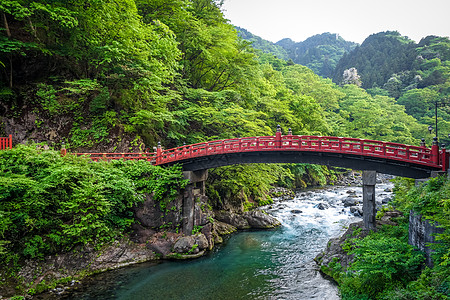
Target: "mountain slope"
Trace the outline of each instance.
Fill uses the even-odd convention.
[[[298,64],[304,65],[311,69],[317,74],[324,77],[331,77],[338,62],[344,54],[353,50],[358,45],[355,43],[346,41],[337,34],[327,33],[322,33],[311,37],[302,42],[296,43],[289,39],[283,39],[276,43],[287,51],[289,58]]]

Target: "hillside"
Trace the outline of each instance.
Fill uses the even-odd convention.
[[[247,30],[236,26],[239,36],[245,40],[251,42],[251,46],[256,49],[260,50],[265,53],[270,53],[281,59],[290,60],[294,63],[306,66],[322,77],[332,77],[336,66],[343,55],[353,50],[358,44],[346,41],[337,34],[325,33],[316,35],[309,38],[302,42],[295,42],[288,38],[283,39],[275,43],[265,40],[260,37],[253,34]]]
[[[252,47],[256,49],[260,50],[265,53],[270,53],[280,59],[287,60],[289,59],[288,53],[286,51],[282,46],[273,43],[267,40],[265,40],[260,37],[253,34],[247,30],[243,28],[239,27],[235,27],[238,33],[238,36],[247,41],[250,42]]]
[[[306,66],[311,69],[317,74],[323,77],[331,77],[337,64],[343,55],[353,50],[358,45],[355,43],[346,41],[337,34],[327,33],[323,33],[310,37],[302,42],[294,42],[289,39],[283,39],[275,44],[284,48],[288,54],[289,58],[293,60],[293,62]]]
[[[359,46],[349,53],[345,54],[339,62],[336,67],[333,74],[333,80],[341,83],[343,71],[352,67],[356,68],[361,78],[363,88],[382,87],[389,79],[394,74],[411,70],[417,55],[415,51],[416,46],[414,42],[406,37],[401,36],[398,32],[381,32],[370,36]]]

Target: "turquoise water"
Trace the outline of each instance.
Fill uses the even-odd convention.
[[[169,261],[158,263],[147,263],[108,272],[90,278],[65,295],[59,295],[57,299],[127,299],[131,300],[150,299],[321,299],[339,299],[337,287],[319,273],[313,259],[326,245],[329,239],[343,231],[348,222],[358,220],[349,214],[348,207],[344,209],[340,200],[348,196],[346,192],[349,188],[332,188],[334,189],[312,191],[298,195],[294,200],[277,202],[270,207],[265,208],[267,212],[275,216],[282,222],[282,226],[274,230],[241,232],[233,235],[221,246],[208,255],[199,259],[188,261]],[[317,203],[325,203],[330,206],[324,210],[318,208]]]

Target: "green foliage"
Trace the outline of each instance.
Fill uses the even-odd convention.
[[[356,247],[349,253],[355,254],[355,261],[351,266],[346,274],[340,274],[340,288],[343,299],[448,299],[450,282],[449,255],[450,243],[448,231],[450,227],[449,220],[448,200],[449,190],[449,180],[443,176],[428,181],[418,186],[414,186],[414,180],[399,178],[395,179],[395,192],[394,206],[404,212],[405,217],[395,220],[400,224],[396,226],[384,226],[376,233],[372,233],[364,239],[355,242]],[[434,268],[422,268],[423,257],[418,251],[414,251],[407,243],[408,239],[408,216],[411,209],[421,214],[424,218],[428,219],[444,229],[444,233],[435,237],[440,242],[431,246],[436,250],[433,256]]]
[[[251,207],[256,204],[259,205],[267,204],[271,202],[267,197],[267,193],[271,186],[280,178],[292,176],[289,171],[278,165],[253,164],[249,165],[242,165],[222,167],[210,171],[207,183],[207,194],[214,207],[220,209],[229,204],[242,209]]]
[[[192,231],[192,235],[194,235],[201,232],[201,230],[203,227],[204,226],[195,225]]]
[[[336,82],[342,82],[343,71],[352,67],[356,68],[361,78],[363,88],[368,88],[381,87],[395,74],[412,68],[416,55],[415,50],[416,44],[407,38],[402,36],[397,32],[389,31],[371,35],[363,42],[361,46],[357,47],[350,53],[344,55],[337,65],[332,79]]]
[[[352,299],[352,294],[355,298],[355,292],[362,299],[374,299],[380,294],[387,290],[405,286],[409,281],[414,280],[418,277],[424,259],[422,254],[414,251],[412,246],[394,237],[388,237],[381,234],[374,234],[356,242],[356,248],[349,253],[355,254],[355,260],[346,274],[342,279],[340,288],[344,299]]]
[[[433,223],[442,228],[444,228],[444,233],[436,235],[436,240],[440,242],[432,246],[437,250],[436,254],[435,261],[442,266],[446,266],[450,265],[450,185],[450,181],[444,175],[430,180],[418,187],[415,187],[409,190],[405,196],[405,192],[395,201],[400,203],[404,209],[409,211],[411,209],[422,215]]]
[[[22,146],[20,145],[9,151],[1,151],[0,156],[0,213],[2,217],[0,223],[0,255],[5,259],[17,253],[20,257],[31,258],[41,258],[45,255],[71,249],[76,245],[89,243],[96,244],[110,241],[128,229],[133,221],[132,206],[144,200],[143,193],[152,193],[164,212],[168,202],[178,195],[178,191],[186,184],[179,167],[163,169],[152,165],[145,161],[124,161],[91,163],[89,159],[85,159],[70,155],[63,157],[56,151],[41,151],[39,145]]]

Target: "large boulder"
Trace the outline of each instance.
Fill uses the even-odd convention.
[[[236,231],[238,229],[232,225],[222,222],[215,220],[213,224],[213,231],[215,232],[219,235],[225,235],[230,234]]]
[[[329,205],[325,203],[321,202],[317,204],[313,207],[320,209],[318,210],[324,210],[329,208]]]
[[[187,253],[193,249],[195,242],[195,236],[183,236],[185,237],[180,237],[175,243],[173,247],[173,251],[176,253]],[[198,247],[194,249],[193,252],[196,253],[199,251]]]
[[[215,219],[222,222],[229,224],[239,229],[247,229],[251,228],[246,218],[242,215],[238,214],[228,211],[216,211],[215,214]]]
[[[256,210],[254,211],[246,212],[242,215],[247,221],[249,225],[253,228],[258,228],[262,229],[269,228],[273,228],[278,226],[282,224],[275,218],[261,211]]]
[[[181,234],[178,234],[169,232],[163,233],[164,232],[159,232],[154,235],[147,241],[146,245],[147,249],[151,250],[152,251],[156,254],[162,255],[162,257],[165,257],[170,253],[175,242],[180,238]]]
[[[208,240],[206,236],[201,233],[194,235],[181,237],[177,240],[173,246],[173,252],[178,253],[184,253],[195,254],[199,252],[201,250],[207,249],[209,246]]]
[[[199,249],[201,250],[208,249],[209,247],[209,243],[207,238],[204,234],[200,233],[195,235],[195,244],[197,244]]]

